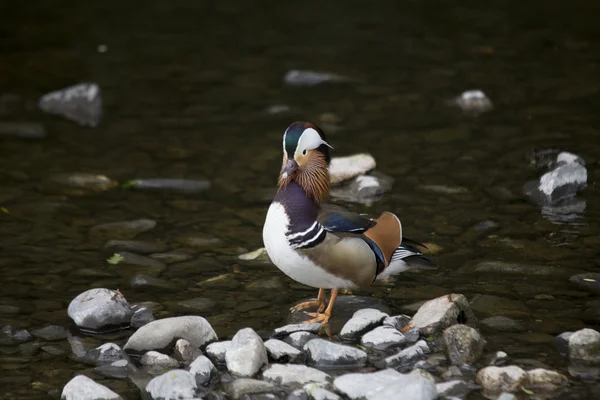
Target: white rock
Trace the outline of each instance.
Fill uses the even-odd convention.
[[[207,346],[205,350],[207,355],[215,362],[219,364],[222,364],[226,362],[225,359],[226,352],[232,347],[232,341],[228,340],[229,341],[224,341],[212,343]]]
[[[312,400],[341,400],[341,397],[334,393],[324,388],[318,387],[310,389],[312,388],[307,389],[305,388],[309,394]]]
[[[304,365],[290,364],[272,364],[263,371],[263,378],[267,381],[278,385],[287,386],[302,386],[308,383],[328,384],[332,378],[327,374],[314,368],[308,367]]]
[[[470,391],[469,387],[465,381],[459,380],[454,380],[450,381],[436,384],[436,389],[439,395],[445,397],[457,397],[461,398],[466,396]]]
[[[113,343],[106,343],[96,348],[88,350],[83,358],[85,362],[95,365],[109,364],[116,361],[123,359],[127,357],[121,348],[117,345]]]
[[[402,350],[398,353],[389,357],[385,358],[384,362],[387,368],[392,368],[405,367],[415,363],[419,360],[423,359],[430,351],[429,347],[423,339],[413,345]]]
[[[330,196],[340,200],[368,205],[381,199],[385,193],[391,189],[394,181],[391,177],[377,171],[373,171],[367,175],[360,175],[332,187],[330,191]]]
[[[209,382],[217,373],[216,367],[214,365],[206,356],[201,355],[197,358],[190,364],[189,371],[195,378],[198,385],[203,385]]]
[[[344,157],[333,157],[330,164],[330,182],[334,184],[365,174],[371,170],[375,169],[376,165],[375,159],[369,154],[362,153]]]
[[[145,390],[151,398],[153,400],[183,400],[181,399],[192,400],[199,399],[198,387],[194,377],[190,372],[183,370],[175,369],[156,377],[149,382],[146,387]]]
[[[254,376],[262,367],[268,363],[267,353],[262,340],[252,328],[244,328],[237,332],[232,339],[231,348],[226,352],[225,359],[228,371],[234,376],[249,377]]]
[[[288,362],[296,360],[302,353],[301,351],[290,345],[280,340],[276,339],[270,339],[263,343],[267,351],[268,356],[272,359],[279,362]]]
[[[500,394],[500,396],[495,400],[518,400],[516,396],[511,393],[504,392]]]
[[[61,396],[61,400],[122,400],[121,396],[106,387],[95,382],[91,379],[83,375],[78,375],[70,380],[63,389]]]
[[[600,333],[592,329],[585,328],[575,332],[569,337],[569,358],[573,361],[588,364],[600,364]]]
[[[436,399],[437,393],[434,384],[426,379],[419,376],[400,373],[392,369],[385,369],[385,370],[369,373],[353,373],[340,376],[334,380],[335,390],[352,399],[404,399],[408,400],[419,399]],[[420,393],[424,395],[420,397],[414,397]],[[434,395],[434,397],[424,397],[428,395]],[[388,389],[393,387],[393,391]]]
[[[395,316],[391,316],[387,317],[384,319],[382,324],[385,326],[390,326],[400,331],[410,324],[411,319],[412,318],[406,315],[397,315]]]
[[[305,332],[299,331],[301,332],[295,332],[289,335],[284,341],[294,347],[300,349],[302,349],[307,342],[314,339],[318,338],[318,336],[309,332]]]
[[[345,345],[335,343],[321,339],[314,339],[305,344],[304,349],[307,355],[307,363],[318,368],[335,367],[360,367],[366,365],[367,359],[367,354],[363,351],[357,348]]]
[[[401,346],[407,342],[403,334],[393,327],[385,325],[384,326],[378,327],[364,335],[361,339],[361,344],[365,347],[370,348],[374,348],[378,350],[383,350],[394,347]]]
[[[307,70],[290,70],[284,75],[283,80],[286,84],[297,86],[312,86],[328,82],[340,82],[349,81],[349,78],[339,75],[331,73],[322,72]]]
[[[476,112],[478,113],[488,111],[493,108],[493,104],[483,91],[478,89],[468,90],[462,93],[462,94],[455,98],[455,104],[464,111],[469,112]]]
[[[340,332],[340,336],[343,338],[348,339],[356,338],[368,331],[381,324],[384,319],[390,315],[384,313],[379,310],[370,308],[372,309],[362,309],[355,312],[351,319],[347,321]]]
[[[368,397],[367,400],[387,400],[393,398],[411,400],[434,400],[438,398],[438,395],[435,384],[431,381],[420,376],[408,374],[405,381],[393,383],[375,394]]]
[[[132,314],[132,310],[125,298],[120,294],[115,291],[107,289],[95,288],[82,293],[72,300],[68,308],[68,315],[81,330],[98,331],[114,328],[120,328],[128,325]]]
[[[102,100],[99,86],[94,83],[82,83],[49,93],[41,97],[38,104],[41,110],[51,114],[57,114],[83,125],[95,127],[99,124],[102,114]]]
[[[259,380],[245,378],[241,378],[233,381],[225,385],[225,389],[226,393],[234,399],[242,398],[242,396],[255,394],[266,393],[271,392],[275,390],[275,386],[271,383]]]
[[[525,382],[528,374],[518,366],[507,366],[503,367],[489,366],[478,371],[475,381],[483,387],[484,391],[492,393],[509,392],[517,392]]]
[[[156,351],[149,351],[142,356],[140,360],[140,364],[146,367],[146,368],[151,374],[162,372],[162,371],[179,367],[179,361],[165,354],[160,353]]]
[[[322,327],[321,323],[316,323],[306,324],[301,323],[297,324],[292,324],[286,325],[282,327],[276,328],[274,331],[274,336],[279,337],[284,337],[296,332],[304,332],[317,333]]]
[[[477,321],[473,313],[465,296],[458,294],[448,294],[428,301],[421,306],[411,321],[411,326],[418,328],[422,334],[428,336],[432,335],[437,337],[448,327],[458,323],[459,316],[466,319],[469,324],[476,324]]]

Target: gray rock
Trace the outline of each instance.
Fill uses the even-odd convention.
[[[402,350],[398,353],[389,357],[385,358],[384,363],[387,368],[394,368],[407,367],[424,358],[430,351],[429,347],[423,339],[413,345]]]
[[[134,266],[140,266],[147,267],[147,271],[154,274],[162,272],[166,269],[166,265],[159,261],[149,257],[129,252],[118,252],[122,259],[119,263],[119,265],[124,265],[126,264]]]
[[[575,332],[569,337],[569,357],[571,361],[586,364],[596,364],[600,363],[600,333],[591,329],[586,328]]]
[[[197,358],[190,364],[189,371],[195,378],[198,385],[204,385],[210,382],[212,378],[216,376],[217,370],[212,362],[205,356],[202,355]]]
[[[177,302],[175,306],[169,308],[174,308],[178,309],[180,308],[186,311],[191,311],[199,313],[209,311],[215,308],[216,302],[210,298],[198,297],[197,298],[193,298]]]
[[[334,393],[324,388],[318,387],[312,388],[313,383],[305,386],[305,389],[309,394],[310,398],[313,400],[341,400],[341,397]],[[306,386],[309,386],[308,389]]]
[[[467,383],[461,380],[453,380],[451,381],[436,384],[436,389],[439,395],[443,397],[455,397],[462,398],[466,396],[471,391]]]
[[[138,371],[136,367],[127,359],[123,359],[121,360],[115,361],[109,364],[104,364],[100,365],[94,369],[94,372],[104,376],[114,378],[121,379],[125,378]]]
[[[285,84],[296,86],[312,86],[325,83],[340,82],[350,81],[350,78],[335,74],[308,70],[290,70],[284,75],[283,80]]]
[[[130,252],[140,254],[161,253],[168,250],[168,246],[164,243],[160,242],[154,242],[134,240],[110,240],[104,245],[104,249],[109,252],[113,253],[118,252]]]
[[[303,365],[293,364],[272,364],[263,371],[263,379],[274,384],[284,386],[295,387],[302,386],[308,383],[327,384],[331,381],[331,377],[327,374],[314,368]]]
[[[47,134],[46,130],[43,125],[35,123],[21,122],[0,122],[0,136],[12,136],[21,138],[32,139],[38,139],[45,138]]]
[[[344,339],[354,339],[380,325],[382,322],[388,315],[376,309],[361,309],[363,310],[356,311],[351,319],[347,321],[340,332],[340,336]]]
[[[417,399],[435,399],[437,395],[435,391],[435,385],[431,382],[419,376],[400,373],[392,369],[385,369],[385,370],[369,373],[355,373],[347,374],[337,377],[334,381],[334,386],[336,390],[351,399],[404,399],[408,400]],[[417,396],[418,393],[429,393],[436,395],[433,397]],[[393,387],[396,392],[392,393],[387,389]],[[404,390],[401,386],[405,386]]]
[[[385,324],[384,326],[378,327],[364,335],[361,339],[361,343],[364,347],[377,349],[378,350],[383,350],[404,345],[406,343],[406,339],[403,334],[393,327]]]
[[[112,290],[100,288],[91,289],[78,295],[69,305],[68,310],[68,315],[81,330],[96,332],[118,329],[128,326],[131,318],[132,312],[131,308],[124,297],[119,293]]]
[[[67,331],[63,326],[50,325],[33,331],[31,333],[34,337],[48,341],[62,340],[67,338]]]
[[[152,400],[168,400],[197,399],[201,398],[199,388],[194,377],[190,372],[184,370],[174,369],[154,378],[146,386],[145,391]]]
[[[555,337],[554,339],[554,343],[556,348],[560,355],[565,356],[567,356],[569,351],[569,342],[570,338],[573,334],[573,332],[563,332]]]
[[[157,374],[174,368],[178,368],[180,364],[179,361],[165,354],[160,353],[156,351],[149,351],[143,355],[140,360],[140,364],[145,367],[148,372],[152,374]]]
[[[130,322],[130,326],[135,329],[138,329],[143,326],[155,320],[151,309],[145,306],[135,305],[131,307],[133,312]]]
[[[150,255],[150,257],[163,263],[168,264],[179,263],[192,260],[194,257],[190,254],[180,251],[171,251],[173,252],[158,253]]]
[[[534,390],[551,391],[556,391],[568,386],[568,380],[566,376],[555,371],[539,368],[531,370],[527,371],[526,384],[527,387]]]
[[[146,291],[159,292],[172,293],[176,292],[181,289],[176,285],[166,280],[154,277],[144,274],[136,274],[131,280],[130,284],[132,288],[137,291]]]
[[[23,355],[27,356],[31,356],[38,352],[38,351],[41,347],[41,343],[37,342],[32,342],[28,343],[25,343],[18,346],[19,350]]]
[[[492,101],[488,98],[484,92],[478,89],[474,89],[472,90],[468,90],[462,93],[454,99],[454,104],[458,107],[464,112],[477,114],[489,111],[493,109],[493,105]]]
[[[526,305],[520,300],[485,294],[476,294],[470,302],[471,309],[479,315],[488,316],[502,315],[507,316],[522,317],[529,316],[530,312]]]
[[[103,175],[73,172],[75,173],[62,173],[54,174],[46,178],[39,186],[40,190],[46,193],[71,195],[78,196],[105,191],[116,187],[119,183]]]
[[[102,117],[102,100],[99,86],[95,83],[82,83],[72,86],[46,94],[39,99],[38,105],[41,110],[47,113],[58,115],[84,126],[97,127]]]
[[[333,157],[330,164],[330,183],[334,185],[366,174],[376,168],[376,161],[370,154],[364,153],[361,153],[342,157]]]
[[[524,370],[517,366],[507,366],[503,367],[489,366],[478,371],[476,377],[476,382],[482,386],[485,392],[489,393],[512,392],[517,392],[526,381],[527,375]]]
[[[237,332],[232,339],[230,349],[226,351],[225,359],[228,371],[234,376],[251,377],[255,375],[262,367],[268,363],[267,353],[262,340],[252,328],[244,328]]]
[[[225,364],[226,360],[225,359],[226,352],[232,347],[232,341],[223,341],[219,342],[212,343],[207,346],[205,350],[206,354],[210,357],[212,361],[218,364]]]
[[[284,339],[284,341],[294,347],[299,349],[303,349],[304,345],[309,341],[318,338],[318,336],[309,332],[294,332]]]
[[[122,400],[121,396],[106,387],[95,382],[91,379],[83,375],[78,375],[71,379],[64,387],[61,396],[61,400]]]
[[[581,274],[574,275],[569,278],[569,281],[581,287],[586,289],[591,292],[596,294],[600,294],[600,273],[585,273]]]
[[[426,302],[419,309],[411,321],[411,326],[418,328],[423,335],[439,337],[446,328],[460,322],[476,325],[477,321],[472,311],[466,298],[460,294],[448,294]]]
[[[443,334],[442,340],[446,354],[451,363],[455,365],[473,364],[481,357],[485,343],[484,338],[475,329],[465,325],[456,324],[446,329]]]
[[[304,324],[300,323],[301,324],[292,324],[286,325],[282,327],[276,328],[274,331],[274,336],[279,338],[288,336],[293,333],[298,332],[304,332],[317,333],[323,326],[319,323]]]
[[[42,351],[43,351],[51,355],[61,355],[65,353],[65,351],[63,348],[55,346],[49,345],[44,345],[40,347]]]
[[[367,364],[367,354],[363,351],[357,348],[345,345],[335,343],[321,339],[314,339],[306,343],[304,347],[307,357],[307,363],[318,368],[338,367],[342,368],[355,367],[361,367]]]
[[[130,182],[130,187],[142,190],[173,191],[191,193],[203,191],[211,187],[211,183],[206,180],[176,179],[167,178],[151,178],[147,179],[137,179]]]
[[[391,189],[393,184],[394,179],[375,170],[367,175],[361,175],[349,181],[333,186],[330,191],[330,196],[341,200],[369,205],[381,199],[385,193]]]
[[[275,391],[275,386],[271,383],[259,380],[245,378],[241,378],[233,381],[224,385],[225,392],[234,399],[238,399],[245,395],[250,395],[254,394],[267,393]]]
[[[498,400],[518,400],[516,396],[511,393],[504,392],[502,393],[501,393],[497,399]]]
[[[272,360],[283,363],[288,362],[292,362],[299,358],[302,354],[302,352],[294,347],[280,340],[276,339],[270,339],[263,343],[268,355]]]
[[[17,330],[10,325],[5,325],[0,332],[0,345],[4,346],[8,346],[29,341],[33,338],[29,332],[25,329]]]
[[[297,389],[290,393],[286,399],[287,400],[309,400],[309,396],[307,392],[303,389]]]
[[[384,319],[382,324],[385,326],[390,326],[398,330],[399,331],[401,331],[410,324],[411,319],[412,318],[406,315],[398,315],[396,316],[389,316]]]
[[[127,240],[132,239],[139,234],[153,229],[156,225],[156,221],[147,219],[138,219],[136,220],[107,223],[94,226],[90,230],[90,236],[96,240],[105,239],[116,239]]]
[[[123,349],[127,352],[140,354],[152,350],[165,350],[174,344],[177,339],[185,339],[193,346],[199,348],[208,343],[218,339],[216,334],[211,326],[203,317],[195,316],[182,316],[162,319],[151,322],[143,326],[134,333],[129,339]]]
[[[522,324],[515,320],[511,318],[502,316],[494,316],[483,319],[479,323],[484,327],[497,332],[522,332],[526,330],[526,329]]]
[[[121,348],[117,345],[113,343],[107,343],[92,349],[88,350],[83,357],[83,361],[89,364],[94,365],[98,365],[109,364],[119,360],[128,358]]]
[[[174,357],[178,360],[187,364],[191,363],[195,359],[202,354],[201,350],[191,345],[187,340],[183,339],[179,339],[175,344],[174,349]]]
[[[421,339],[421,333],[419,329],[420,328],[411,328],[413,329],[406,330],[403,334],[407,343],[415,343]]]

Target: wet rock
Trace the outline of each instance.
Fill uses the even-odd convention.
[[[127,359],[121,359],[113,362],[109,364],[103,364],[95,368],[93,371],[101,375],[112,378],[123,379],[134,373],[138,371],[136,367]]]
[[[121,252],[119,254],[120,258],[119,265],[126,265],[141,266],[146,267],[146,271],[150,272],[156,275],[157,274],[164,271],[166,268],[165,264],[159,261],[149,257],[144,256],[129,252]]]
[[[344,339],[354,339],[380,325],[382,322],[388,315],[376,309],[361,309],[363,310],[356,311],[353,316],[343,327],[340,333],[340,337]]]
[[[178,360],[187,364],[191,363],[194,360],[201,355],[201,350],[191,345],[187,340],[183,339],[179,339],[175,344],[174,349],[174,357]]]
[[[133,313],[130,322],[130,326],[135,329],[138,329],[143,326],[155,320],[151,309],[147,307],[138,305],[134,305],[132,308]]]
[[[118,252],[129,252],[133,253],[142,254],[161,253],[169,249],[165,243],[133,240],[110,240],[104,245],[104,249],[109,252],[113,253]]]
[[[262,367],[268,363],[267,353],[262,340],[252,328],[244,328],[237,332],[232,339],[231,346],[226,352],[225,357],[227,368],[232,375],[244,377],[253,377]]]
[[[345,82],[350,80],[350,78],[335,74],[308,70],[290,70],[283,76],[283,82],[289,85],[296,86],[313,86],[325,83]]]
[[[304,365],[292,364],[272,364],[263,371],[263,379],[274,384],[284,386],[295,387],[302,386],[309,383],[328,384],[331,379],[329,375],[316,369]]]
[[[584,288],[593,293],[600,294],[600,273],[584,273],[580,274],[574,275],[569,278],[569,281],[580,287]]]
[[[276,328],[274,331],[274,337],[284,337],[296,332],[303,332],[318,333],[322,326],[320,323],[313,323],[309,324],[292,324],[286,325],[282,327]]]
[[[53,341],[65,339],[67,338],[67,331],[63,326],[50,325],[43,328],[38,329],[31,332],[32,335],[37,338],[48,341]]]
[[[554,169],[551,170],[543,175],[537,180],[527,182],[524,186],[524,193],[536,202],[542,205],[553,205],[574,197],[578,192],[587,186],[587,171],[584,162],[582,158],[574,154],[566,152],[562,152],[557,156]]]
[[[420,360],[425,358],[425,355],[430,352],[429,346],[427,344],[423,339],[413,345],[402,350],[398,353],[389,357],[385,358],[384,363],[387,368],[397,368],[406,367],[411,365]]]
[[[123,349],[128,353],[140,354],[152,350],[164,350],[171,346],[178,339],[185,339],[193,346],[199,348],[208,343],[218,339],[216,334],[211,326],[203,317],[195,316],[182,316],[176,317],[166,318],[150,322],[137,330],[129,339]]]
[[[148,219],[138,219],[136,220],[107,223],[94,226],[90,230],[91,237],[97,240],[104,239],[113,239],[128,240],[132,239],[139,234],[153,229],[156,225],[156,221]]]
[[[119,360],[126,359],[127,357],[123,351],[117,344],[111,343],[107,343],[92,349],[88,350],[83,357],[83,361],[89,364],[94,365],[98,365],[109,364]]]
[[[40,349],[46,353],[52,355],[61,355],[65,353],[64,349],[63,349],[60,347],[49,345],[44,345],[46,346],[41,346]]]
[[[80,196],[109,190],[116,187],[118,183],[103,175],[84,173],[61,173],[52,175],[43,181],[40,186],[40,190],[47,193],[57,193],[75,196]]]
[[[382,323],[385,326],[390,326],[398,330],[399,331],[401,331],[410,324],[411,319],[412,318],[406,315],[398,315],[396,316],[389,316],[384,319]]]
[[[600,333],[591,329],[586,328],[575,332],[569,337],[569,357],[571,361],[586,364],[600,364]]]
[[[176,304],[169,306],[169,309],[176,310],[181,310],[185,312],[189,312],[198,313],[206,312],[211,310],[215,307],[216,303],[215,301],[209,298],[197,297],[199,298],[193,298],[177,302]]]
[[[524,370],[517,366],[507,366],[503,367],[489,366],[478,371],[476,377],[476,382],[482,386],[485,392],[491,393],[510,392],[515,392],[519,390],[522,385],[526,382],[527,375]]]
[[[100,89],[98,85],[94,83],[82,83],[46,94],[39,99],[38,105],[41,110],[47,113],[58,115],[84,126],[97,127],[102,117],[102,101]]]
[[[493,105],[492,101],[488,98],[484,92],[478,89],[470,90],[464,92],[455,98],[454,101],[455,105],[465,112],[474,113],[478,114],[484,112],[489,111],[493,109]]]
[[[570,338],[573,334],[573,332],[563,332],[555,337],[554,342],[554,344],[556,348],[560,355],[565,356],[567,356],[569,351],[569,342]]]
[[[361,344],[367,348],[373,348],[379,350],[383,350],[404,345],[406,342],[406,337],[394,327],[385,325],[385,326],[378,327],[364,335],[361,339]]]
[[[470,391],[470,389],[466,382],[459,380],[454,380],[450,381],[436,384],[436,389],[438,393],[441,397],[455,397],[462,398],[466,396]]]
[[[336,390],[351,399],[404,399],[427,400],[437,398],[437,392],[434,384],[426,379],[419,376],[400,373],[392,369],[387,369],[381,371],[370,373],[353,373],[340,376],[334,380],[334,386]]]
[[[417,328],[411,328],[413,329],[405,330],[403,334],[405,339],[407,343],[415,343],[421,339],[421,334],[419,329]]]
[[[112,330],[128,326],[132,315],[132,311],[124,296],[117,292],[112,290],[101,288],[96,288],[84,292],[79,295],[69,304],[68,311],[69,316],[81,330],[96,332]]]
[[[176,292],[180,290],[176,285],[170,282],[163,279],[157,278],[144,274],[136,274],[132,279],[130,283],[132,288],[138,291],[167,292],[171,293]]]
[[[123,400],[120,396],[106,387],[95,382],[91,379],[83,375],[78,375],[71,379],[64,387],[61,396],[61,400]]]
[[[288,105],[282,104],[275,104],[270,106],[264,111],[268,114],[273,115],[277,114],[286,113],[290,111],[291,109]]]
[[[527,329],[520,323],[511,318],[502,316],[494,316],[483,319],[479,323],[484,327],[497,332],[522,332]]]
[[[419,189],[430,192],[453,195],[460,194],[464,194],[469,192],[467,188],[461,187],[456,187],[452,186],[440,185],[431,184],[429,185],[419,185]]]
[[[309,396],[306,390],[302,389],[297,389],[290,393],[286,399],[287,400],[309,400]]]
[[[556,391],[568,386],[568,381],[567,377],[555,371],[539,368],[531,370],[527,371],[527,375],[525,383],[528,389],[547,391]]]
[[[474,296],[470,304],[473,311],[477,312],[478,315],[489,316],[499,316],[497,315],[512,317],[522,317],[529,316],[529,311],[525,304],[519,300],[511,299],[497,296],[482,294],[484,295],[479,294]]]
[[[148,179],[139,179],[129,182],[128,186],[132,188],[143,190],[170,191],[193,193],[203,191],[211,187],[211,183],[206,180],[176,179],[161,178],[152,178]]]
[[[304,332],[300,331],[301,332],[295,332],[291,334],[283,340],[288,344],[294,347],[299,349],[303,349],[305,344],[311,340],[319,338],[318,336],[312,333],[308,332]]]
[[[455,365],[473,364],[482,356],[485,341],[478,331],[471,327],[464,325],[457,324],[450,327],[445,330],[442,337],[443,343],[447,356],[451,363]]]
[[[225,384],[225,392],[234,399],[238,399],[245,395],[249,395],[263,393],[267,393],[275,391],[275,386],[271,383],[259,380],[245,378],[241,378],[229,383]]]
[[[157,374],[165,371],[171,369],[179,367],[180,364],[178,360],[174,359],[174,358],[156,351],[148,351],[141,357],[140,362],[141,365],[144,366],[147,371],[152,374]]]
[[[370,204],[381,199],[385,193],[391,189],[393,184],[393,178],[375,171],[367,175],[362,175],[338,185],[333,186],[330,191],[331,197],[346,201],[369,205]]]
[[[41,343],[37,342],[32,342],[28,343],[24,343],[18,346],[19,350],[23,355],[28,356],[34,355],[40,349],[41,345]],[[2,343],[1,338],[0,340],[0,346]]]
[[[33,338],[29,332],[25,329],[19,330],[16,329],[10,325],[5,325],[0,332],[0,346],[8,346],[29,341]]]
[[[335,343],[322,339],[314,339],[306,343],[304,347],[307,357],[307,363],[318,368],[338,367],[342,368],[359,367],[366,365],[367,359],[367,354],[363,351],[357,348],[345,345]]]
[[[540,265],[530,265],[504,262],[500,261],[484,261],[479,263],[478,263],[472,271],[478,273],[497,273],[530,276],[541,275],[539,276],[561,275],[565,273],[559,267]],[[470,272],[470,268],[461,269],[461,272],[466,273]]]
[[[169,400],[192,399],[202,398],[199,392],[198,386],[194,377],[190,372],[183,370],[175,369],[156,377],[149,382],[145,388],[145,392],[150,399],[155,400]]]
[[[477,320],[472,311],[466,298],[460,294],[449,294],[426,302],[421,306],[411,321],[410,325],[419,329],[423,335],[437,337],[441,335],[444,329],[458,323],[467,323],[471,325],[477,325]]]
[[[217,245],[221,243],[221,239],[210,235],[193,234],[195,235],[188,235],[179,237],[175,240],[181,244],[195,248],[203,248],[212,247]]]
[[[45,138],[47,134],[46,130],[43,125],[35,123],[21,122],[0,122],[0,136],[12,136],[21,138],[32,139],[38,139]]]
[[[182,263],[182,262],[189,261],[193,259],[192,255],[184,252],[178,251],[174,251],[172,252],[160,253],[152,254],[150,257],[161,262],[165,264]]]
[[[335,184],[363,175],[376,168],[376,164],[375,159],[370,154],[362,153],[350,156],[342,157],[333,157],[330,164],[330,180],[331,184]]]
[[[315,388],[306,388],[306,391],[308,391],[312,400],[341,400],[341,397],[334,393],[324,388],[317,387]],[[309,386],[313,384],[310,384],[306,386]]]
[[[499,397],[495,400],[518,400],[516,396],[511,393],[504,392],[499,395]]]
[[[301,356],[302,352],[294,347],[280,340],[276,339],[270,339],[263,343],[268,355],[272,360],[283,363],[288,362],[293,362]]]
[[[217,371],[213,363],[205,356],[202,355],[198,357],[190,364],[189,371],[195,378],[198,385],[204,385],[209,383],[213,377],[217,376]]]
[[[218,342],[212,343],[207,346],[205,350],[206,354],[215,362],[219,364],[223,364],[226,362],[225,357],[226,353],[232,346],[232,341],[222,341]]]

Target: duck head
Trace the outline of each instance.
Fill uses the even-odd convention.
[[[328,144],[324,133],[319,127],[307,122],[295,122],[288,127],[283,136],[283,163],[279,179],[279,191],[293,181],[299,184],[306,193],[310,197],[317,203],[324,201],[328,195],[330,182],[329,169],[331,158],[329,150],[333,148]]]

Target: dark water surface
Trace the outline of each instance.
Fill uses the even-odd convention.
[[[594,185],[597,176],[600,42],[599,6],[592,2],[505,1],[373,2],[298,2],[118,1],[90,2],[27,0],[0,7],[0,120],[42,122],[50,134],[42,141],[0,137],[0,205],[9,211],[0,215],[0,324],[33,330],[51,323],[70,327],[66,307],[77,294],[92,287],[119,288],[130,302],[152,301],[160,304],[157,317],[195,313],[176,303],[200,297],[215,301],[199,314],[207,317],[222,338],[245,326],[266,331],[286,322],[289,306],[315,292],[290,280],[269,264],[239,262],[237,255],[262,246],[262,224],[280,165],[282,131],[295,119],[308,120],[337,128],[327,130],[336,155],[367,151],[377,159],[378,170],[396,179],[392,191],[370,207],[348,204],[352,209],[375,214],[387,209],[399,214],[409,237],[441,246],[435,260],[443,267],[433,273],[405,274],[390,291],[374,291],[398,314],[408,305],[454,291],[474,300],[477,316],[504,315],[517,319],[528,329],[522,333],[483,332],[490,352],[503,349],[517,365],[529,366],[541,363],[568,375],[567,363],[552,346],[553,334],[600,325],[599,297],[568,282],[575,273],[596,271],[600,231],[598,206],[600,199]],[[158,225],[136,239],[164,241],[171,249],[187,248],[200,262],[170,265],[159,277],[172,283],[169,289],[138,290],[130,288],[131,277],[145,268],[107,264],[103,241],[88,235],[94,224],[150,218]],[[522,184],[543,173],[529,165],[532,148],[565,148],[587,159],[589,185],[578,211],[568,222],[556,222],[522,196]],[[4,398],[50,398],[49,391],[61,388],[76,372],[88,368],[69,359],[68,342],[58,341],[65,354],[24,356],[13,346],[0,347],[0,384]],[[131,179],[155,177],[209,179],[213,187],[194,195],[117,189],[76,197],[47,186],[47,180],[58,173],[99,173],[123,183]],[[105,118],[96,130],[38,112],[36,102],[41,94],[82,81],[98,82],[103,92]],[[283,85],[281,77],[290,69],[320,70],[352,77],[354,82],[301,88]],[[477,118],[446,104],[457,93],[479,87],[493,99],[496,109]],[[132,382],[97,379],[127,398],[136,398],[138,392]],[[509,272],[472,272],[484,261],[503,261],[518,265]],[[591,396],[591,386],[573,378],[576,399]],[[194,248],[187,239],[197,236],[219,238],[220,242]],[[290,112],[271,116],[265,109],[278,103],[290,106]],[[491,219],[498,227],[478,232],[475,225]],[[433,190],[425,185],[439,185],[460,190]],[[265,279],[275,288],[261,289]]]

